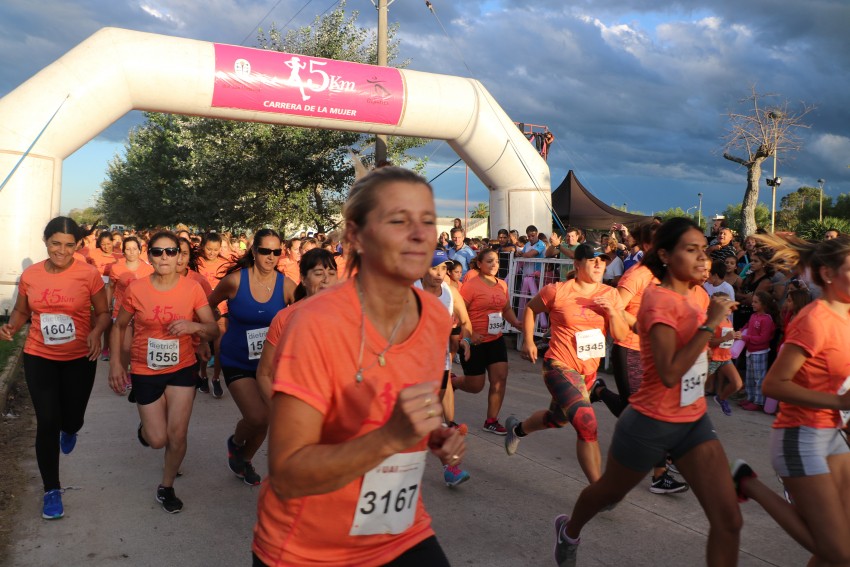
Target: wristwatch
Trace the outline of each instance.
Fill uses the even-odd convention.
[[[715,327],[713,327],[706,325],[702,325],[698,327],[698,331],[706,331],[712,334],[714,334],[715,330]]]

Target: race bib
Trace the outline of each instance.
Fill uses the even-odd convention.
[[[149,338],[147,352],[147,367],[153,370],[161,370],[175,366],[179,361],[179,339],[173,339],[165,340],[161,339]]]
[[[424,470],[426,451],[409,453],[399,453],[388,458],[364,476],[350,535],[401,534],[413,524],[417,508],[418,497]]]
[[[488,328],[487,333],[490,335],[498,335],[502,332],[503,322],[503,317],[501,313],[492,313],[488,314]]]
[[[723,349],[731,349],[734,343],[734,339],[730,339],[730,340],[722,342],[718,346]]]
[[[841,386],[838,391],[838,395],[845,394],[850,388],[850,375],[845,380]],[[839,410],[843,425],[847,425],[848,421],[850,421],[850,410]]]
[[[704,388],[707,375],[708,363],[706,352],[702,352],[697,359],[694,364],[682,377],[681,384],[680,407],[685,407],[692,404],[704,396]]]
[[[103,275],[105,276],[102,276],[102,280],[105,285],[109,283],[111,277]]]
[[[40,326],[44,340],[45,345],[57,345],[71,342],[76,339],[76,329],[73,320],[69,315],[63,314],[41,314],[40,319]]]
[[[248,353],[248,360],[256,360],[261,358],[265,340],[269,327],[259,329],[247,330],[246,333]]]
[[[576,342],[576,349],[577,355],[580,360],[587,360],[595,358],[601,358],[605,356],[606,343],[605,338],[600,329],[592,329],[579,332],[575,334]]]

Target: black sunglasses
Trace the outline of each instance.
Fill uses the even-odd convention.
[[[169,257],[175,257],[179,252],[179,248],[175,247],[169,247],[165,248],[157,247],[149,248],[149,254],[153,257],[161,257],[165,253]]]
[[[259,255],[269,255],[273,254],[275,256],[279,256],[283,253],[281,248],[275,249],[266,248],[262,247],[257,247],[256,250]]]

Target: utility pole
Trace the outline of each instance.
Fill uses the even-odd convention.
[[[387,66],[388,23],[388,7],[396,0],[376,0],[372,0],[373,5],[375,6],[378,12],[377,53],[377,66]],[[376,167],[387,160],[387,139],[386,135],[376,135],[375,162]]]

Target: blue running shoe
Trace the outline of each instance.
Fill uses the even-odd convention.
[[[714,395],[714,400],[718,405],[721,409],[722,413],[727,416],[732,416],[732,411],[729,402],[726,400],[721,400],[718,395]]]
[[[558,515],[554,521],[554,525],[556,533],[554,551],[553,553],[555,562],[558,567],[575,567],[577,555],[578,543],[571,544],[566,539],[565,527],[569,521],[569,517],[565,515]]]
[[[73,450],[75,446],[77,439],[77,433],[69,434],[63,431],[60,431],[60,448],[63,454],[70,454]]]
[[[443,465],[444,473],[444,480],[447,486],[451,488],[455,487],[467,481],[471,478],[469,473],[460,469],[459,467],[452,465]]]
[[[44,500],[42,516],[45,519],[58,519],[63,517],[64,511],[61,495],[61,489],[54,489],[44,493]]]

